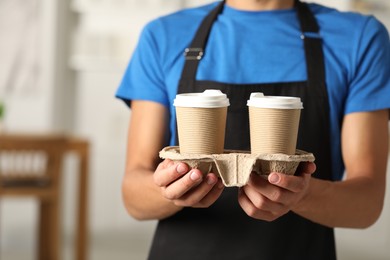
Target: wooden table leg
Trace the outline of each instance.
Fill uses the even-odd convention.
[[[85,143],[82,150],[80,152],[79,185],[78,189],[79,195],[77,222],[77,227],[76,250],[76,254],[75,259],[80,260],[86,260],[88,256],[89,237],[88,236],[88,188],[89,154],[89,147],[87,143]]]
[[[39,207],[39,234],[38,257],[39,260],[61,260],[60,241],[60,219],[59,215],[60,205],[58,200],[49,200],[47,201],[41,201]]]
[[[89,142],[86,140],[75,138],[68,138],[68,151],[76,153],[79,159],[78,186],[78,201],[76,217],[76,228],[75,251],[74,260],[88,260],[89,243],[88,210],[88,186],[89,164]]]

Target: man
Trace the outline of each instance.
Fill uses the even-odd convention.
[[[159,219],[149,258],[154,259],[336,259],[332,227],[365,228],[374,223],[380,214],[383,204],[388,146],[388,123],[390,103],[390,50],[388,34],[383,26],[374,18],[351,13],[342,13],[326,7],[289,0],[228,0],[197,8],[185,10],[154,20],[145,27],[117,94],[130,105],[132,110],[128,137],[127,165],[122,188],[125,205],[130,215],[139,220]],[[231,102],[228,113],[225,149],[249,150],[249,129],[246,102],[251,92],[262,92],[267,95],[298,96],[302,99],[304,107],[301,118],[297,148],[314,153],[317,164],[302,164],[295,177],[272,172],[266,181],[253,173],[247,185],[239,189],[225,188],[214,172],[203,176],[199,170],[190,168],[184,163],[175,163],[169,160],[159,162],[158,153],[164,146],[176,144],[175,113],[172,103],[176,93],[201,92],[207,88],[219,89],[226,93]]]

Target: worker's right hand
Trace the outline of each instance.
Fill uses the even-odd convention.
[[[217,177],[214,173],[208,173],[207,175],[203,176],[202,172],[198,169],[191,169],[186,163],[180,162],[175,162],[166,158],[164,161],[159,164],[154,174],[154,183],[161,188],[162,195],[167,199],[172,201],[175,205],[183,207],[191,207],[206,208],[213,204],[218,199],[224,188],[221,179]]]

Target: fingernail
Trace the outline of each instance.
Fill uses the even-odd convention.
[[[207,177],[207,184],[212,185],[216,183],[216,179],[211,177]]]
[[[276,184],[277,183],[278,183],[280,178],[278,174],[274,173],[270,175],[268,179],[270,183]]]
[[[190,178],[191,180],[196,181],[200,179],[201,178],[200,174],[194,171],[193,170],[190,174]]]
[[[187,170],[185,166],[185,164],[184,166],[181,162],[180,165],[179,163],[176,169],[176,171],[180,174],[184,174]]]

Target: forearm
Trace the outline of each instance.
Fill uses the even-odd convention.
[[[356,177],[358,178],[335,182],[320,180],[312,177],[309,190],[307,194],[293,210],[296,213],[312,221],[326,226],[333,227],[365,228],[373,224],[379,216],[383,205],[384,189],[384,183],[380,183],[368,177]]]
[[[160,161],[158,154],[162,147],[168,142],[167,138],[168,128],[168,118],[169,114],[167,108],[161,104],[147,101],[140,101],[134,100],[132,103],[132,113],[129,127],[126,172],[122,184],[122,194],[125,206],[129,214],[135,218],[140,220],[155,219],[161,219],[170,216],[181,209],[163,197],[160,189],[154,182],[153,178],[154,172]]]
[[[123,179],[122,186],[122,194],[125,206],[129,214],[136,219],[141,220],[162,219],[170,216],[182,209],[175,205],[170,201],[164,198],[161,194],[160,188],[153,182],[153,173],[154,172],[142,169],[135,169],[137,170],[132,170],[126,173]]]
[[[378,111],[348,114],[343,120],[342,137],[342,153],[347,175],[345,181],[333,182],[311,178],[311,182],[309,188],[309,192],[294,210],[297,213],[313,221],[327,226],[336,227],[343,227],[364,228],[369,226],[376,221],[382,209],[385,191],[386,175],[388,156],[388,110],[382,110]]]

